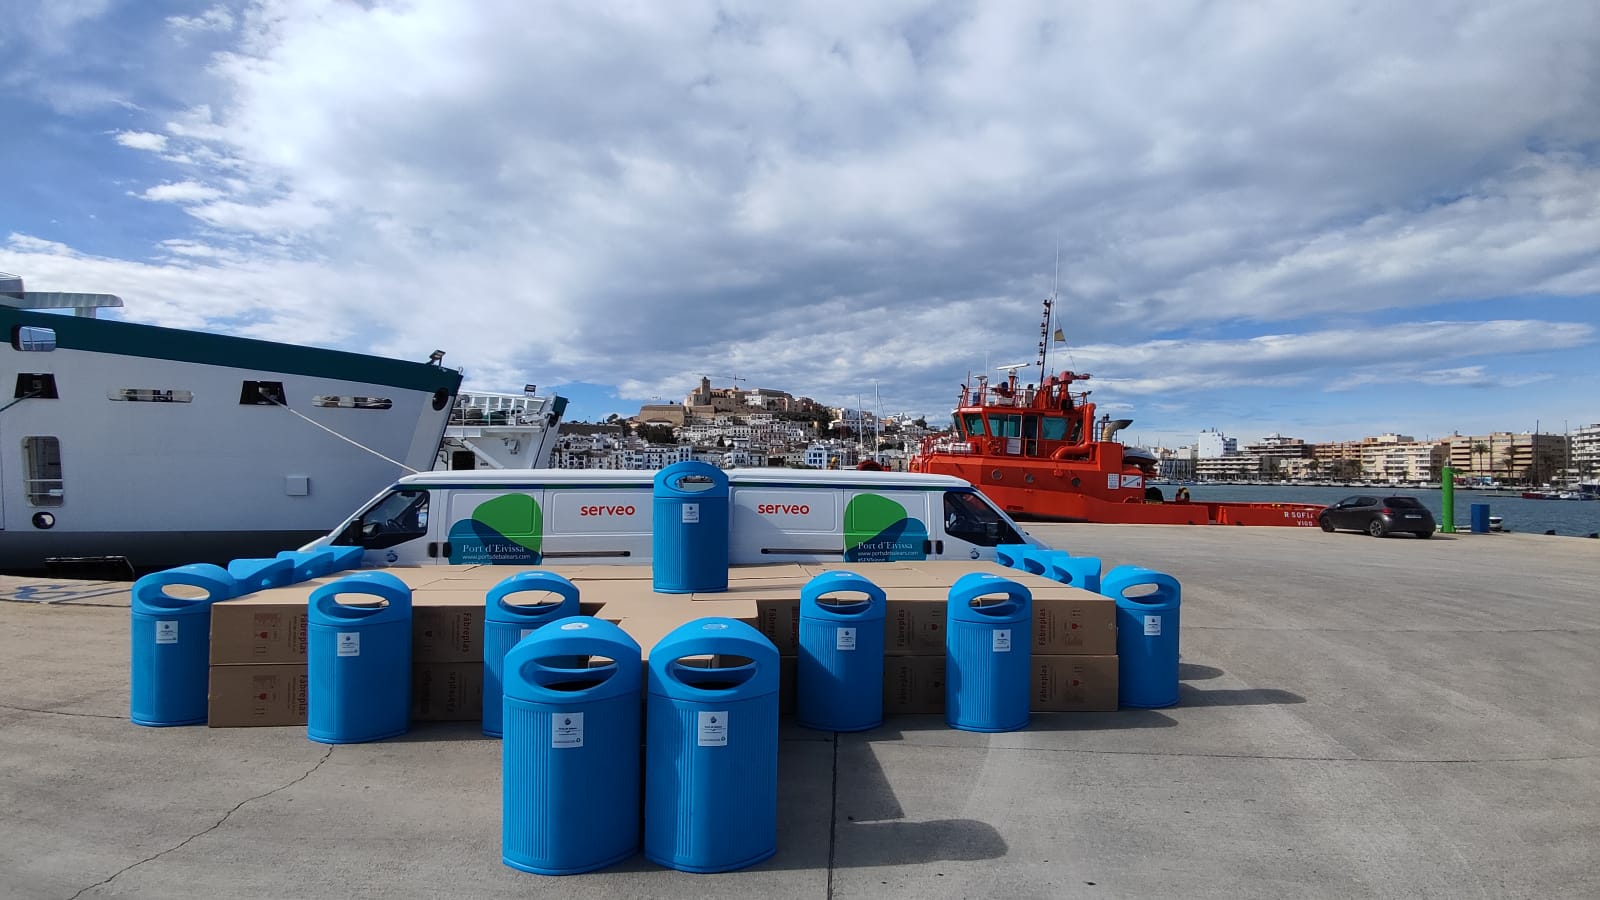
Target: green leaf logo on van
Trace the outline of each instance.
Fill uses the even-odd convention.
[[[872,494],[862,494],[850,499],[845,511],[845,560],[851,562],[879,562],[927,559],[925,548],[928,537],[926,525],[920,520],[909,516],[902,505],[883,496]]]
[[[457,564],[483,564],[502,565],[515,564],[538,565],[542,557],[542,512],[536,500],[528,494],[511,493],[488,500],[475,507],[471,517],[454,523],[449,532],[449,562]]]

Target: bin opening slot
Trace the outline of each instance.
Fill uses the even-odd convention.
[[[337,605],[342,606],[363,609],[378,609],[388,606],[389,602],[386,598],[364,593],[351,592],[333,594],[332,599]]]
[[[503,607],[525,614],[542,614],[551,612],[561,607],[565,598],[554,592],[535,589],[507,593],[500,601]]]
[[[973,599],[968,603],[971,608],[987,615],[998,616],[1009,615],[1018,611],[1020,604],[1015,598],[1007,595],[982,595]]]
[[[549,690],[569,692],[578,692],[588,690],[603,684],[617,673],[618,667],[614,659],[598,656],[581,656],[557,655],[531,660],[526,672],[530,680]]]
[[[841,596],[850,592],[840,590],[839,594],[829,594],[820,596],[815,600],[818,606],[830,612],[845,615],[852,615],[866,613],[872,608],[871,598],[863,592],[860,596]]]
[[[734,655],[719,654],[712,656],[702,655],[681,657],[669,663],[666,668],[667,673],[682,684],[702,690],[711,691],[730,690],[750,680],[756,673],[756,664],[751,658]]]
[[[710,477],[703,475],[684,475],[671,482],[673,488],[680,491],[689,492],[697,492],[709,490],[715,486],[715,482]]]
[[[1145,602],[1154,602],[1160,599],[1159,595],[1164,593],[1163,586],[1155,584],[1135,584],[1122,591],[1122,596],[1131,600],[1139,600],[1143,598],[1150,598]]]
[[[160,593],[169,600],[182,601],[192,601],[209,599],[212,592],[203,587],[189,584],[166,584],[161,586]]]

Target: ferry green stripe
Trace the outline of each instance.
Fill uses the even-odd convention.
[[[36,312],[0,307],[0,324],[9,343],[14,326],[27,325],[50,328],[55,332],[57,348],[334,379],[428,392],[442,388],[455,394],[463,378],[458,371],[422,362],[409,362],[364,354],[110,320]],[[48,361],[48,354],[40,354],[41,361]]]

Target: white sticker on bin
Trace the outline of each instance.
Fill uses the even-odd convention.
[[[857,649],[857,627],[837,627],[836,632],[836,651],[853,651]]]
[[[1150,615],[1144,616],[1144,635],[1149,636],[1158,636],[1162,633],[1161,628],[1162,622],[1160,616]]]
[[[1012,633],[1011,629],[996,629],[992,634],[992,652],[1010,652],[1012,649]]]
[[[533,633],[535,629],[530,627],[520,629],[520,635],[519,639],[525,639]]]
[[[156,644],[178,644],[178,620],[157,620],[156,625],[155,640]]]
[[[728,727],[729,713],[727,710],[698,712],[698,746],[705,747],[719,747],[728,745]]]
[[[685,503],[682,507],[681,521],[685,524],[696,524],[700,522],[699,507],[699,503]]]
[[[584,740],[584,714],[580,712],[552,714],[552,741],[551,745],[553,749],[574,748],[582,748]]]
[[[340,657],[355,657],[360,655],[360,632],[337,632],[336,655]]]

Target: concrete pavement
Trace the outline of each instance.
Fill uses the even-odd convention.
[[[0,895],[11,897],[874,897],[1600,897],[1600,541],[1514,534],[1382,539],[1297,529],[1048,525],[1029,528],[1055,547],[1174,573],[1184,585],[1182,703],[1171,710],[1039,715],[1028,731],[988,736],[948,730],[938,717],[896,717],[874,732],[837,736],[783,726],[778,856],[746,872],[701,877],[662,870],[638,858],[603,872],[554,880],[515,872],[499,863],[499,743],[480,738],[474,725],[422,725],[402,740],[331,748],[306,741],[303,729],[145,729],[127,723],[127,612],[103,587],[0,605]]]

